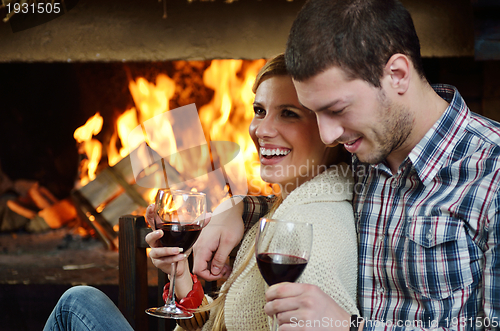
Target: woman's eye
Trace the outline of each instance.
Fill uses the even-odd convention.
[[[256,117],[257,116],[261,117],[265,116],[266,112],[264,109],[258,107],[254,107],[254,112]]]

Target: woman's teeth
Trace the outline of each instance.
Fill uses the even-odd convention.
[[[292,151],[289,149],[285,150],[281,149],[272,149],[260,148],[260,152],[262,156],[283,156],[287,155]]]

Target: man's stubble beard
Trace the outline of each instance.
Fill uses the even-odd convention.
[[[375,145],[373,152],[365,157],[356,155],[361,162],[371,164],[378,164],[386,160],[389,155],[403,145],[406,140],[411,133],[414,121],[413,115],[409,112],[408,108],[403,105],[395,103],[386,96],[382,89],[378,94],[378,103],[377,112],[381,120],[377,122],[377,126],[372,128],[372,140]]]

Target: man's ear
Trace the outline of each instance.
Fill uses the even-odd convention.
[[[388,80],[388,82],[393,89],[399,94],[404,94],[408,90],[410,82],[411,74],[411,63],[407,56],[398,53],[391,56],[384,68],[384,75]]]

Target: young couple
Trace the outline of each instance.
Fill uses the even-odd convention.
[[[355,191],[352,199],[358,246],[358,257],[345,257],[357,264],[357,302],[362,323],[349,323],[356,310],[350,308],[354,293],[336,297],[328,292],[334,281],[348,289],[354,276],[351,267],[344,267],[333,276],[321,277],[318,267],[307,267],[300,282],[276,284],[265,291],[265,300],[258,301],[268,316],[277,314],[280,331],[314,329],[315,321],[331,321],[328,325],[320,325],[321,329],[428,329],[432,328],[469,330],[498,329],[500,314],[500,252],[500,125],[471,112],[456,89],[448,85],[431,86],[425,79],[421,62],[419,42],[410,15],[397,0],[308,0],[292,25],[285,54],[287,71],[291,78],[290,90],[295,101],[278,101],[284,93],[266,94],[279,105],[285,103],[287,107],[272,107],[268,101],[259,101],[259,88],[256,95],[256,115],[252,127],[263,165],[273,167],[282,162],[304,162],[296,159],[293,128],[283,130],[284,123],[293,127],[289,111],[297,114],[297,119],[317,121],[319,127],[304,125],[297,143],[312,143],[306,149],[309,157],[316,155],[328,165],[327,146],[342,144],[353,156]],[[194,273],[207,280],[214,280],[230,272],[224,264],[230,251],[243,239],[243,245],[249,245],[253,226],[258,218],[270,212],[285,217],[293,207],[304,213],[309,206],[303,196],[311,182],[332,180],[348,182],[348,178],[324,172],[294,188],[277,208],[274,200],[263,197],[246,197],[222,217],[214,217],[203,231],[194,248]],[[265,286],[253,292],[244,286],[246,268],[238,275],[241,266],[252,267],[252,262],[243,261],[248,246],[244,246],[227,285],[224,322],[229,330],[242,312],[230,302],[231,288],[237,289],[241,278],[243,293],[263,294]],[[352,219],[347,215],[348,199],[337,192],[318,193],[315,205],[325,198],[324,212],[330,208],[328,220],[341,224],[347,238],[352,235]],[[335,270],[344,256],[313,246],[320,258],[319,264],[327,270]],[[153,248],[155,264],[161,268],[174,259],[182,260],[184,256]],[[265,316],[251,310],[247,320],[262,320],[262,326],[266,328]],[[335,231],[325,230],[328,240],[334,242],[338,237]],[[279,80],[268,78],[259,87],[269,87]],[[270,150],[279,148],[281,156],[266,157]],[[147,240],[152,246],[160,234],[154,233]],[[255,299],[243,298],[242,302],[250,305]],[[283,178],[263,178],[270,181],[280,182]],[[252,286],[262,280],[248,280]],[[347,251],[356,252],[355,244]],[[342,207],[346,215],[340,215]]]
[[[313,247],[308,266],[298,281],[317,285],[323,291],[340,302],[342,307],[352,314],[358,314],[356,302],[357,272],[357,246],[352,207],[352,178],[349,167],[350,156],[335,143],[330,147],[321,142],[315,114],[299,104],[291,77],[288,75],[283,54],[271,59],[260,71],[252,88],[255,95],[254,108],[255,116],[248,130],[259,152],[261,164],[261,177],[265,182],[280,184],[281,194],[273,199],[268,217],[313,224]],[[196,317],[186,321],[179,321],[180,326],[188,330],[268,330],[270,320],[264,312],[266,284],[260,274],[256,263],[254,247],[257,223],[248,232],[239,249],[232,272],[223,272],[229,276],[215,302],[208,298],[199,310],[209,310],[211,314],[197,313]],[[107,297],[92,287],[74,287],[64,294],[49,318],[45,330],[131,329],[126,320]],[[164,234],[159,230],[146,235],[146,240],[152,248],[149,255],[155,266],[170,275],[172,262],[178,262],[175,291],[178,301],[185,297],[194,287],[186,257],[176,247],[160,247],[156,241]],[[149,206],[146,217],[150,223],[154,222],[154,208]]]

